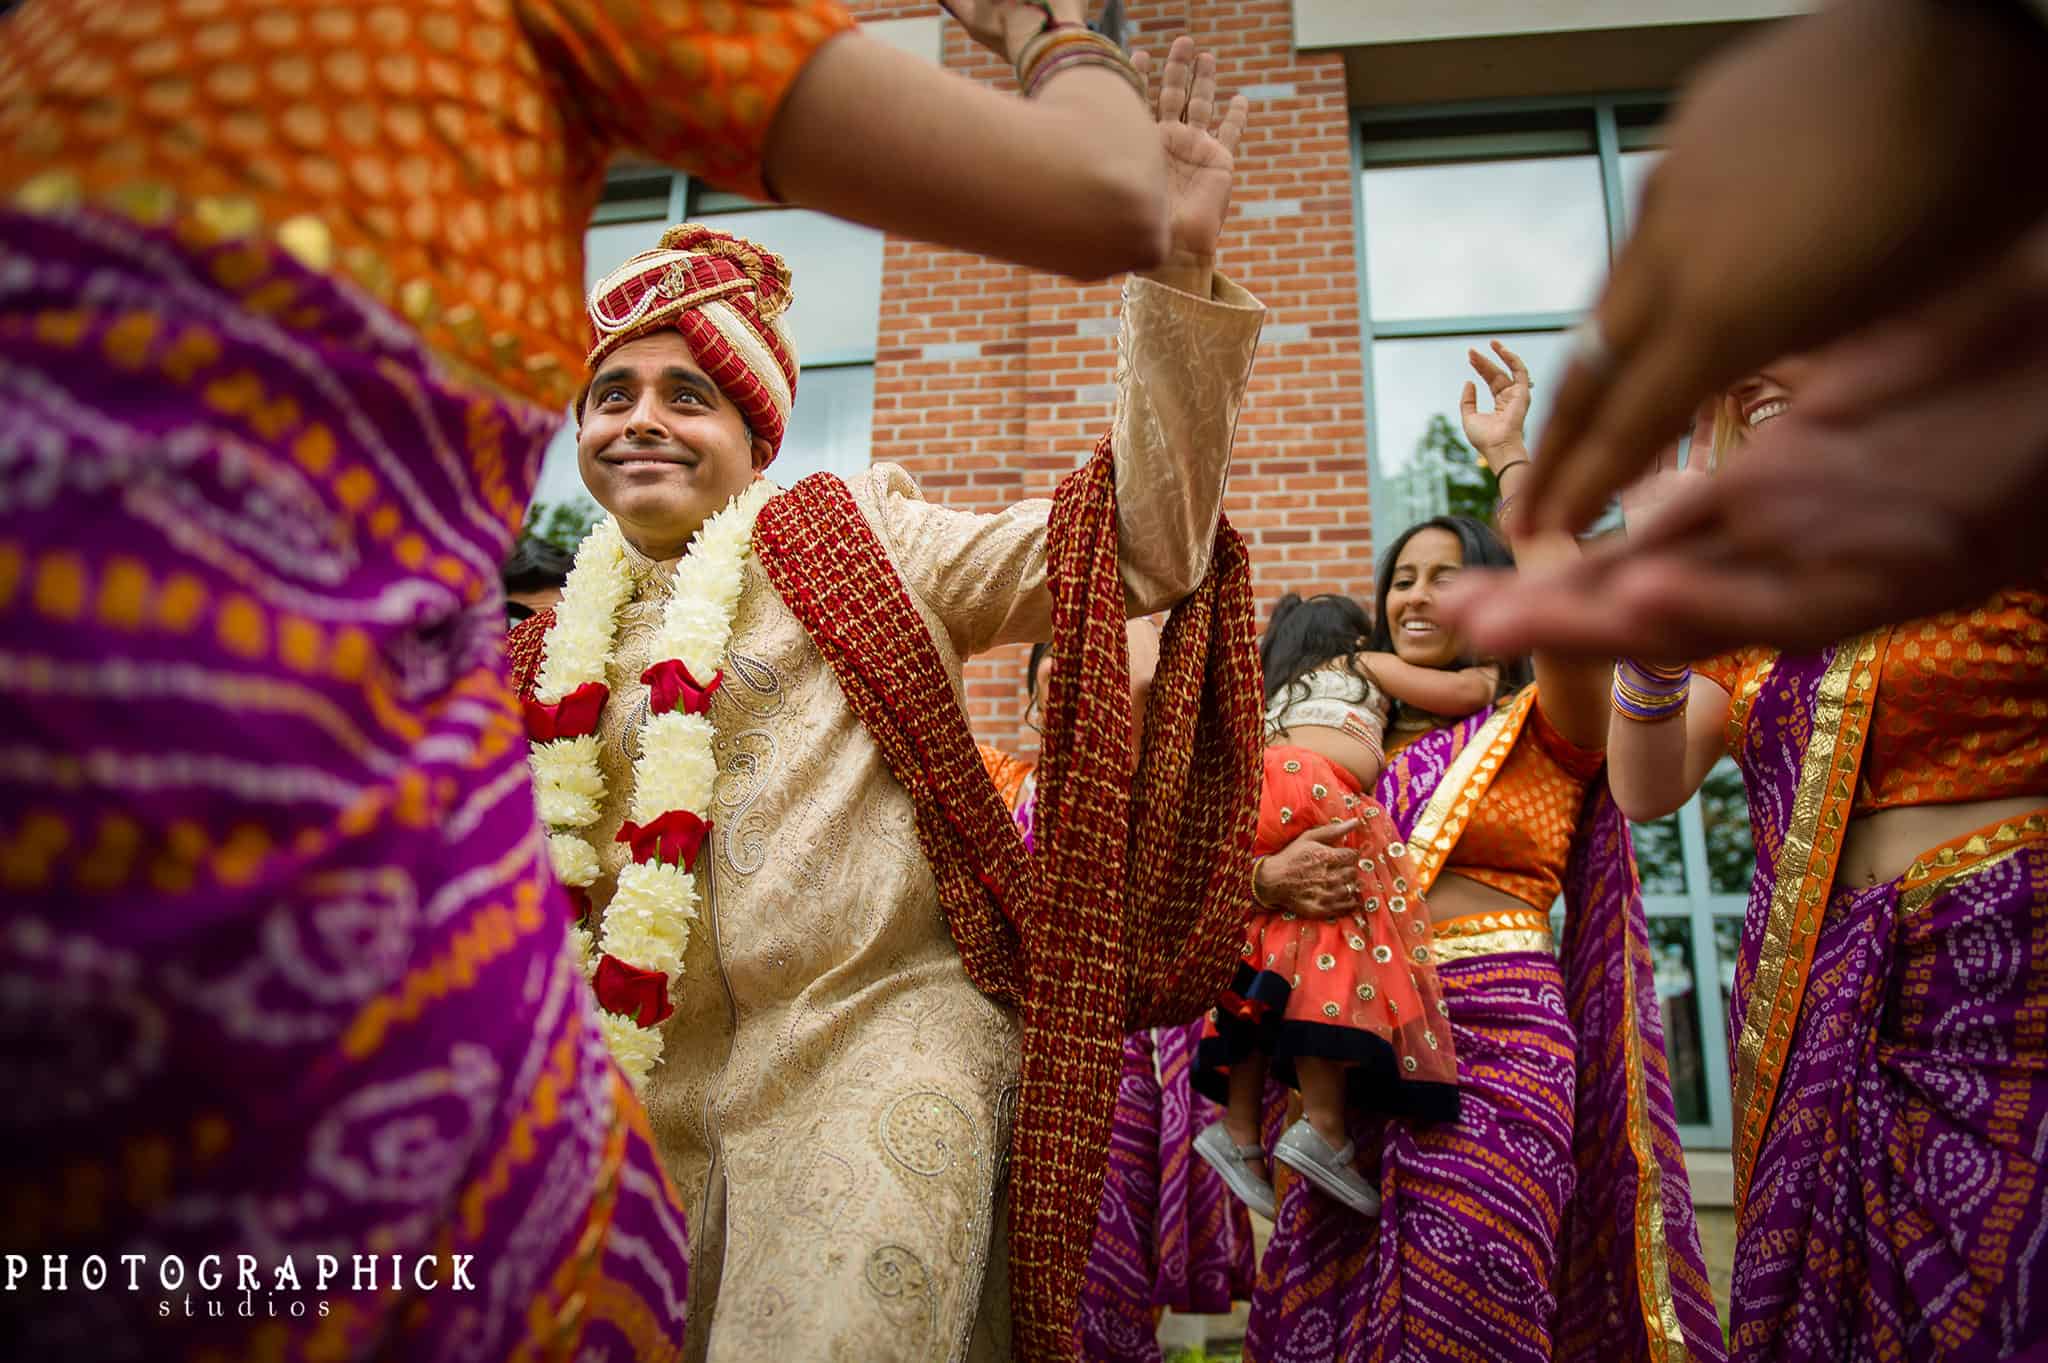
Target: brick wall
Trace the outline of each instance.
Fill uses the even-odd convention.
[[[1127,8],[1132,44],[1161,54],[1176,33],[1189,30],[1218,53],[1219,95],[1243,90],[1253,103],[1221,265],[1270,309],[1237,439],[1227,512],[1252,543],[1257,594],[1268,603],[1284,590],[1369,592],[1371,572],[1363,385],[1343,68],[1338,54],[1299,54],[1292,48],[1289,0],[1135,0]],[[1088,286],[894,238],[886,247],[873,435],[874,458],[902,463],[934,498],[964,509],[994,510],[1020,497],[1049,495],[1055,480],[1089,453],[1109,416],[1118,290],[1114,283]],[[977,732],[987,741],[1025,752],[1036,742],[1022,727],[1024,649],[1004,649],[970,663],[966,683]],[[1015,89],[1006,67],[947,23],[945,64],[976,79]],[[850,0],[863,20],[927,16],[932,7]]]

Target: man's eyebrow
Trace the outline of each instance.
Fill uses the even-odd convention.
[[[716,400],[720,395],[717,385],[706,375],[699,371],[679,366],[668,366],[662,373],[663,380],[684,384],[708,400]]]
[[[678,365],[664,367],[658,379],[664,384],[679,385],[689,389],[709,404],[715,405],[723,396],[716,384],[709,376],[697,370]],[[592,380],[589,391],[595,394],[608,385],[634,386],[640,381],[639,371],[621,364],[601,372]]]

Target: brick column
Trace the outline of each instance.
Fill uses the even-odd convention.
[[[1219,93],[1245,92],[1253,104],[1221,266],[1268,306],[1267,326],[1238,433],[1226,512],[1251,541],[1257,593],[1268,604],[1285,590],[1371,593],[1371,545],[1352,190],[1342,56],[1294,51],[1289,0],[1138,0],[1129,6],[1133,45],[1161,54],[1176,32],[1192,31],[1218,54]],[[1021,497],[1048,495],[1058,477],[1087,456],[1110,417],[1118,285],[1088,286],[894,238],[887,245],[876,375],[873,457],[903,463],[933,499],[962,509],[994,511]],[[1024,649],[1011,647],[971,662],[966,675],[970,712],[983,739],[1020,752],[1036,745],[1022,725]],[[1015,90],[1005,67],[947,24],[946,66],[977,80]],[[930,6],[850,1],[863,20],[926,16]]]

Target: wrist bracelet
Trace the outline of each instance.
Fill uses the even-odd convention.
[[[1500,469],[1493,471],[1497,485],[1508,471],[1518,467],[1533,464],[1531,458],[1523,457],[1511,461]]]
[[[1633,721],[1658,724],[1686,713],[1690,693],[1691,669],[1687,666],[1668,668],[1642,664],[1633,659],[1621,658],[1616,661],[1610,702],[1616,712]]]
[[[1265,854],[1254,858],[1251,865],[1250,878],[1250,892],[1254,904],[1261,908],[1270,909],[1274,907],[1260,895],[1257,877],[1259,868],[1270,858],[1270,854]]]
[[[1657,664],[1628,656],[1617,661],[1646,678],[1663,682],[1672,682],[1689,678],[1692,670],[1688,664]]]
[[[1143,102],[1145,95],[1144,81],[1121,48],[1111,40],[1084,27],[1066,24],[1043,31],[1026,44],[1016,63],[1017,80],[1027,98],[1033,98],[1056,71],[1093,65],[1112,69],[1123,78]]]

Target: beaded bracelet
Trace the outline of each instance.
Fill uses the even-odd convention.
[[[1688,666],[1667,667],[1622,657],[1616,661],[1611,700],[1616,712],[1636,722],[1657,723],[1684,715],[1689,701],[1691,670]]]

